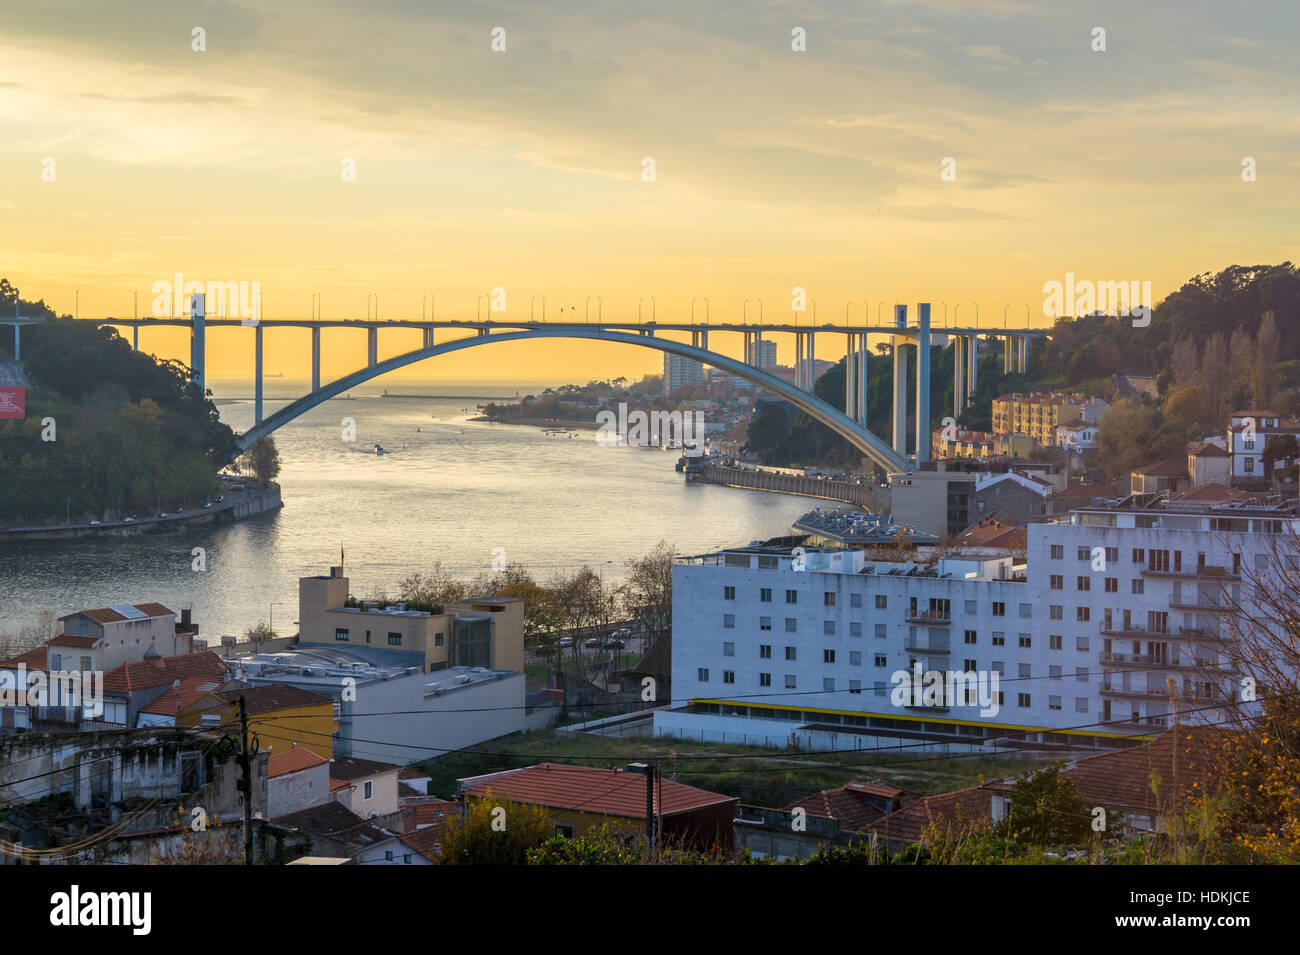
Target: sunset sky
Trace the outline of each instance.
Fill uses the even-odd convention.
[[[600,2],[433,4],[426,2],[45,1],[4,5],[0,26],[0,275],[61,311],[96,317],[148,312],[153,284],[182,271],[187,279],[260,281],[265,318],[309,315],[316,291],[325,317],[366,317],[368,294],[378,294],[380,318],[420,318],[422,295],[436,294],[438,317],[474,317],[477,296],[505,287],[510,318],[527,318],[530,297],[546,295],[548,319],[599,295],[605,318],[635,318],[640,296],[655,296],[658,320],[685,320],[693,297],[709,298],[711,320],[739,319],[744,299],[763,299],[766,320],[789,319],[791,287],[806,287],[821,323],[900,302],[932,301],[936,324],[960,302],[963,321],[1023,323],[1045,324],[1043,283],[1053,280],[1150,281],[1157,301],[1198,271],[1295,259],[1300,207],[1300,74],[1295,0],[1108,2]],[[418,365],[410,374],[432,379],[583,380],[657,371],[660,354],[628,346],[546,342],[494,346]],[[209,375],[236,375],[250,366],[251,331],[209,334]],[[304,373],[306,334],[270,336],[267,372]],[[365,360],[360,334],[326,339],[327,378]],[[184,333],[150,332],[141,345],[168,358],[185,355]],[[819,357],[840,358],[843,344],[819,341]],[[806,30],[806,53],[790,49],[793,28]],[[1258,181],[1242,181],[1243,158],[1255,159]],[[506,51],[491,50],[493,27],[505,28]],[[206,52],[191,50],[194,28],[206,30]],[[1093,52],[1093,28],[1106,29],[1106,51]],[[656,181],[642,181],[642,158],[654,158]],[[940,177],[945,156],[956,160],[956,181]],[[340,175],[345,157],[356,160],[356,182]],[[385,355],[414,345],[394,336]]]

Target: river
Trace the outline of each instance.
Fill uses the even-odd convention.
[[[366,386],[309,411],[274,434],[282,463],[283,510],[250,521],[159,536],[0,543],[0,634],[17,632],[47,610],[59,616],[90,607],[157,601],[176,611],[189,606],[202,635],[213,643],[267,619],[281,632],[295,632],[298,577],[329,572],[343,548],[354,595],[364,596],[391,588],[404,577],[441,561],[444,568],[468,579],[489,569],[495,548],[503,548],[508,561],[524,564],[542,583],[557,572],[589,564],[612,582],[625,576],[627,560],[646,553],[662,538],[686,554],[788,533],[793,520],[822,501],[684,482],[675,452],[599,445],[592,430],[552,436],[535,427],[471,421],[484,397],[514,398],[516,386],[448,385],[421,386],[400,382],[389,390],[422,398],[379,397],[382,387]],[[223,420],[240,432],[254,421],[248,386],[211,382]],[[307,388],[302,383],[269,379],[263,413],[267,415]],[[344,418],[356,421],[355,442],[343,441]],[[206,551],[206,571],[193,570],[195,547]],[[389,454],[370,453],[378,442]]]

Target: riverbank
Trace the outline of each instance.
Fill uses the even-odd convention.
[[[500,424],[534,426],[545,429],[549,428],[573,430],[597,430],[601,427],[600,423],[593,420],[520,418],[501,419],[483,416],[477,416],[470,419],[472,421]]]
[[[852,504],[879,513],[886,509],[876,491],[864,484],[770,471],[735,468],[718,465],[711,465],[700,470],[686,473],[687,483],[703,483],[816,498]]]
[[[21,540],[58,540],[103,537],[131,537],[179,532],[194,527],[228,524],[274,511],[283,506],[280,486],[273,482],[264,487],[225,491],[223,502],[213,502],[209,508],[195,508],[173,514],[94,524],[87,523],[0,528],[0,541]]]

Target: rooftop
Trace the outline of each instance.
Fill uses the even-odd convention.
[[[304,746],[293,746],[281,752],[271,752],[268,763],[268,777],[272,778],[308,769],[330,762]]]
[[[291,708],[315,706],[332,706],[332,698],[281,683],[266,685],[220,691],[217,695],[226,701],[237,706],[241,695],[245,700],[246,712],[251,715]]]
[[[546,763],[536,766],[459,780],[461,790],[474,796],[492,795],[528,804],[568,809],[578,809],[592,814],[644,819],[646,815],[646,781],[644,775],[624,770]],[[737,803],[737,799],[663,778],[659,788],[659,801],[662,815],[669,816],[712,806]]]
[[[109,607],[85,610],[63,616],[59,620],[64,621],[82,616],[87,616],[99,623],[110,623],[133,619],[143,619],[169,615],[175,616],[174,612],[159,603],[143,603],[141,604],[126,604]]]

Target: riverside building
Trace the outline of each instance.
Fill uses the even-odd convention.
[[[1025,555],[960,547],[928,561],[878,559],[863,549],[795,549],[758,543],[680,560],[674,570],[672,706],[655,714],[655,734],[718,741],[825,749],[974,749],[1034,745],[1121,745],[1135,738],[1154,738],[1174,722],[1229,723],[1254,713],[1258,704],[1240,702],[1241,679],[1228,644],[1228,607],[1242,598],[1252,572],[1265,573],[1296,523],[1294,507],[1222,506],[1207,510],[1183,509],[1164,498],[1148,494],[1077,509],[1055,523],[1031,524]],[[938,685],[927,698],[918,693],[918,675]],[[997,707],[982,706],[978,695],[993,688]]]

